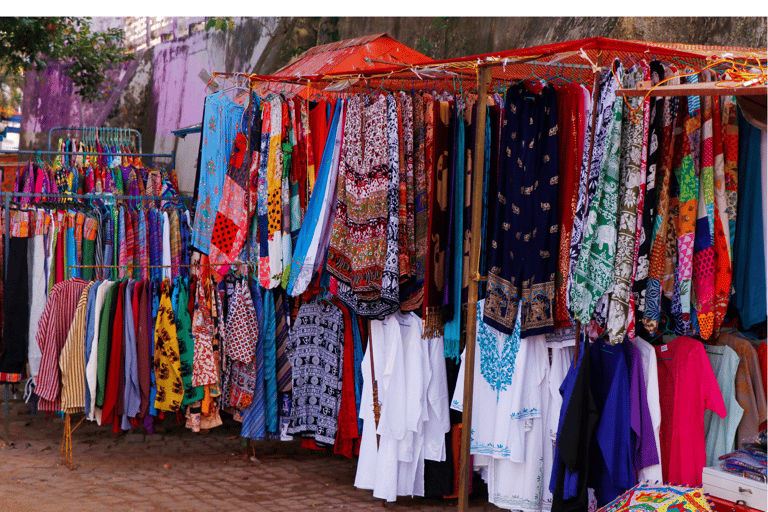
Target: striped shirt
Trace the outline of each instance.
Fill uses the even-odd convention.
[[[40,397],[38,408],[43,411],[59,411],[61,406],[60,395],[61,388],[59,364],[59,357],[66,340],[78,302],[83,290],[89,283],[79,278],[73,278],[57,284],[53,287],[38,325],[37,342],[40,348],[42,355],[39,373],[36,382],[35,393]]]
[[[84,356],[85,348],[86,318],[89,290],[95,283],[91,282],[82,290],[67,337],[59,358],[59,366],[61,373],[61,411],[69,413],[83,412],[85,404],[85,386],[86,382],[85,371],[85,360]]]

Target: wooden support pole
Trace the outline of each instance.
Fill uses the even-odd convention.
[[[471,207],[472,216],[471,220],[470,279],[468,286],[468,301],[466,346],[464,363],[465,367],[462,425],[458,511],[463,512],[468,511],[469,480],[470,474],[470,452],[473,387],[473,375],[476,337],[476,321],[479,286],[479,269],[481,242],[481,218],[484,166],[486,110],[488,86],[491,80],[491,69],[486,66],[479,66],[477,72],[478,88],[477,115],[475,127],[475,143],[473,159],[473,177]]]

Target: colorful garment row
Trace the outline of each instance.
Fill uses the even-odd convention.
[[[649,99],[616,97],[615,91],[649,79],[656,82],[675,76],[678,70],[655,61],[649,65],[643,62],[626,71],[618,62],[601,76],[593,159],[582,166],[578,205],[572,237],[567,301],[574,320],[590,325],[593,336],[607,331],[611,343],[620,343],[626,334],[634,340],[636,327],[656,334],[665,311],[669,311],[677,334],[696,333],[706,339],[716,336],[723,324],[731,293],[738,165],[747,154],[739,154],[739,129],[735,100],[731,97],[670,97]],[[688,82],[715,79],[707,72],[686,78]],[[584,186],[589,176],[589,190]]]
[[[87,161],[91,157],[86,157],[86,162],[82,162],[82,157],[74,164],[62,165],[58,156],[51,165],[29,162],[25,167],[17,167],[12,192],[45,194],[50,193],[92,194],[141,195],[175,197],[179,195],[178,181],[175,170],[158,167],[144,167],[139,156],[135,157],[115,157],[102,164],[96,164]],[[42,202],[45,198],[17,197],[16,201],[24,204]]]

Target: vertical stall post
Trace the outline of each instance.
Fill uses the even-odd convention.
[[[477,112],[474,154],[473,159],[473,177],[471,207],[472,214],[471,223],[470,272],[471,277],[468,289],[468,302],[466,348],[464,364],[465,370],[462,422],[458,510],[464,512],[468,510],[468,501],[470,469],[470,453],[474,366],[476,331],[476,321],[479,286],[479,270],[481,239],[481,218],[484,165],[486,111],[488,86],[491,80],[491,67],[480,65],[477,70],[478,89]]]

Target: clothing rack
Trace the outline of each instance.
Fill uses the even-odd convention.
[[[146,153],[108,152],[69,151],[67,152],[63,152],[51,150],[0,150],[0,154],[40,155],[59,155],[63,154],[70,155],[110,156],[133,156],[153,158],[171,158],[171,167],[175,169],[175,150],[172,150],[171,153]]]

